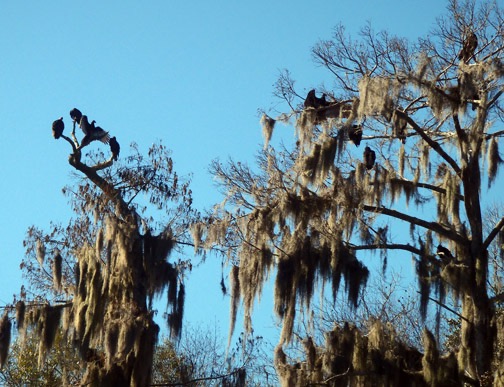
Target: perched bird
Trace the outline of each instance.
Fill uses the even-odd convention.
[[[315,90],[316,89],[311,89],[308,93],[306,98],[304,102],[304,107],[307,108],[313,108],[317,109],[322,107],[326,107],[330,105],[330,103],[325,99],[326,95],[324,93],[321,98],[316,97]]]
[[[374,151],[368,146],[366,146],[366,147],[363,154],[364,160],[365,165],[368,170],[372,169],[375,163],[376,157],[376,155]]]
[[[448,263],[452,260],[453,260],[453,256],[450,251],[450,250],[440,244],[439,244],[437,248],[437,252],[436,253],[443,262]]]
[[[110,148],[112,155],[113,159],[117,162],[118,158],[120,151],[120,146],[116,139],[115,135],[114,137],[111,137],[109,141]]]
[[[110,139],[109,133],[97,126],[94,130],[85,135],[81,142],[80,148],[86,146],[93,141],[98,140],[104,143],[104,144],[108,144]]]
[[[63,132],[64,128],[64,126],[63,117],[60,117],[60,118],[54,121],[52,125],[52,132],[53,136],[55,139],[59,139]]]
[[[70,116],[75,123],[80,124],[80,120],[81,122],[82,115],[81,111],[76,108],[73,108],[70,112]]]
[[[85,135],[87,135],[91,130],[91,125],[88,120],[88,118],[86,115],[82,115],[79,121],[79,126],[82,130]]]
[[[349,130],[348,134],[349,138],[357,147],[359,146],[362,139],[363,132],[362,127],[361,125],[356,125],[354,124]]]
[[[462,48],[459,53],[458,58],[458,59],[463,61],[464,63],[468,63],[472,56],[473,56],[476,49],[478,45],[478,41],[477,37],[473,31],[469,30],[468,30],[463,41],[463,45]]]
[[[401,140],[404,145],[406,142],[406,135],[407,121],[394,112],[392,118],[392,127],[394,135]]]
[[[86,146],[93,141],[98,140],[106,144],[108,144],[110,137],[107,131],[104,130],[100,127],[95,127],[95,123],[94,119],[90,124],[86,115],[82,115],[80,122],[80,127],[85,135],[81,142],[80,148]]]

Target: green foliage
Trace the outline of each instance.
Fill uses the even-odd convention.
[[[39,362],[40,342],[36,330],[28,330],[24,336],[17,336],[11,346],[8,360],[4,367],[0,372],[0,381],[2,385],[14,386],[50,386],[75,385],[80,381],[83,374],[81,369],[80,360],[78,353],[69,342],[68,338],[64,337],[62,330],[58,330],[55,336],[55,341],[51,349],[45,357],[45,361],[40,365]]]

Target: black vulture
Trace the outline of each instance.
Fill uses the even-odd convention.
[[[70,116],[74,122],[80,124],[81,119],[82,115],[81,111],[76,108],[73,108],[70,112]]]
[[[110,148],[112,155],[113,159],[117,162],[118,158],[120,151],[120,146],[116,139],[115,135],[114,137],[111,137],[109,141]]]
[[[60,138],[63,133],[63,129],[65,129],[65,124],[63,121],[63,117],[59,117],[56,121],[53,122],[53,137],[56,139]]]
[[[376,157],[376,155],[374,151],[368,146],[366,146],[366,147],[363,154],[364,160],[365,165],[368,170],[372,169],[375,163]]]
[[[349,130],[348,134],[349,138],[357,147],[359,146],[362,139],[363,131],[363,130],[361,125],[356,125],[354,124]]]
[[[330,105],[330,103],[325,99],[326,95],[324,93],[321,98],[316,97],[315,90],[316,89],[311,89],[308,93],[306,98],[304,102],[304,107],[307,108],[313,108],[317,109],[321,107],[326,107]]]
[[[53,136],[55,139],[59,139],[63,132],[64,128],[64,126],[63,117],[60,117],[60,118],[54,121],[52,125],[52,130]]]
[[[478,45],[478,41],[477,37],[474,32],[469,30],[464,37],[462,49],[460,51],[458,57],[459,60],[463,60],[465,62],[463,63],[468,63],[472,56],[473,56]]]
[[[437,252],[436,253],[445,264],[449,263],[452,259],[453,261],[453,257],[449,249],[448,249],[440,244],[439,244],[437,248]]]

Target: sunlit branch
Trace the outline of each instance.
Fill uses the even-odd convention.
[[[59,136],[69,142],[72,147],[74,154],[77,150],[74,140],[73,142],[69,137],[68,137],[62,134]]]
[[[405,221],[410,223],[427,229],[435,232],[442,236],[457,242],[466,244],[467,240],[457,233],[450,229],[436,222],[429,222],[385,207],[379,207],[367,205],[363,205],[363,210],[379,214],[382,214]]]
[[[422,182],[415,183],[411,181],[407,180],[394,178],[395,179],[391,179],[391,181],[396,182],[398,182],[410,187],[418,187],[423,188],[443,194],[446,194],[446,190],[438,186],[433,185],[426,183],[420,183]],[[464,201],[464,195],[459,194],[455,194],[455,196],[458,200],[463,201]]]
[[[74,143],[77,147],[79,144],[79,143],[76,136],[75,135],[76,123],[77,125],[76,121],[73,121],[73,128],[71,134],[73,141],[74,139]]]
[[[443,150],[439,143],[430,138],[420,126],[407,114],[399,110],[396,110],[396,114],[407,121],[413,128],[422,138],[424,140],[428,143],[430,147],[438,153],[446,162],[450,164],[450,165],[457,174],[460,176],[461,170],[457,163]]]
[[[91,181],[113,202],[119,204],[121,214],[124,219],[128,218],[129,216],[133,216],[136,224],[137,224],[138,216],[135,211],[130,209],[126,202],[123,199],[119,191],[115,189],[113,185],[97,174],[96,170],[88,166],[80,161],[80,152],[78,151],[71,155],[68,162],[76,169],[85,174],[88,178]]]

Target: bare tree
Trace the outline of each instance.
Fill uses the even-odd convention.
[[[62,326],[64,335],[80,354],[85,373],[82,381],[83,385],[110,386],[144,386],[150,383],[153,356],[159,328],[154,319],[153,298],[165,292],[168,302],[167,320],[173,337],[178,337],[181,331],[184,302],[184,270],[191,266],[188,260],[167,260],[176,248],[188,242],[189,224],[198,216],[191,206],[191,194],[188,181],[181,180],[173,169],[173,162],[166,147],[160,143],[152,146],[144,156],[133,143],[130,155],[119,159],[120,144],[103,129],[96,126],[77,110],[72,109],[73,128],[69,136],[65,135],[63,119],[57,120],[53,126],[53,134],[56,139],[64,139],[72,148],[68,161],[76,173],[77,184],[64,188],[64,193],[69,197],[74,216],[67,225],[56,224],[47,232],[35,227],[29,229],[25,244],[27,254],[21,265],[30,285],[23,289],[12,311],[16,310],[17,329],[22,333],[28,327],[33,327],[40,339],[39,362],[40,367],[54,342],[58,327]],[[111,146],[99,145],[111,156],[107,158],[102,150],[83,153],[88,145],[99,141]],[[78,121],[85,135],[79,143],[75,130]]]
[[[347,369],[334,368],[334,380],[316,379],[317,383],[334,384],[339,371],[354,386],[379,374],[379,368],[372,368],[366,380],[361,368],[374,354],[390,366],[390,375],[397,371],[417,375],[416,384],[443,385],[465,383],[476,385],[503,383],[504,372],[494,352],[497,336],[496,303],[503,295],[490,296],[487,275],[493,268],[488,252],[490,244],[503,233],[504,218],[500,218],[486,230],[482,225],[486,193],[495,188],[501,163],[498,144],[503,134],[504,16],[497,3],[451,0],[446,16],[439,19],[430,36],[413,43],[385,32],[376,33],[369,25],[362,29],[358,41],[348,37],[343,26],[336,27],[332,39],[319,42],[312,51],[314,60],[332,73],[335,87],[305,94],[295,91],[295,83],[286,71],[279,80],[276,95],[282,97],[292,110],[275,118],[265,114],[262,119],[266,141],[271,138],[276,121],[293,122],[297,133],[297,145],[278,149],[267,147],[258,157],[258,172],[239,162],[213,162],[212,171],[220,183],[227,200],[202,224],[192,227],[196,245],[202,248],[217,246],[224,250],[231,266],[232,294],[232,331],[239,301],[243,301],[246,330],[250,330],[253,305],[269,275],[275,273],[275,312],[282,322],[282,332],[277,354],[279,370],[286,365],[281,347],[291,342],[297,306],[309,309],[316,288],[329,284],[335,299],[343,281],[349,303],[356,308],[370,273],[362,259],[370,252],[379,251],[385,271],[389,255],[413,256],[418,280],[420,312],[425,319],[429,302],[435,298],[439,310],[447,308],[446,296],[450,294],[461,304],[461,344],[456,354],[442,358],[430,330],[423,333],[424,355],[411,354],[422,361],[387,363],[387,348],[367,342],[366,355],[360,358],[356,354],[364,333],[355,333],[351,327],[340,327],[333,335],[348,337]],[[331,342],[336,355],[345,348]],[[362,141],[366,145],[364,153],[354,148]],[[389,378],[380,381],[384,386],[394,380]]]

